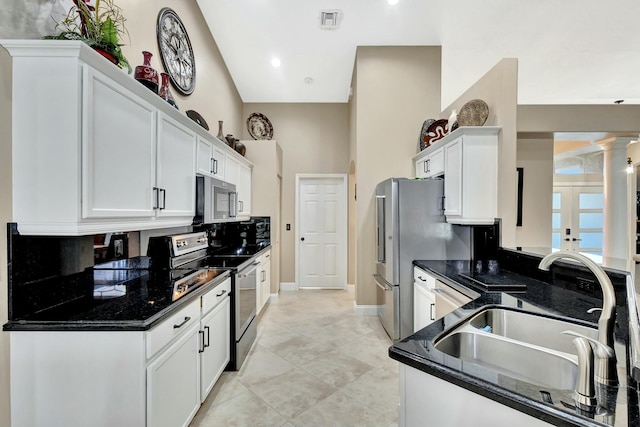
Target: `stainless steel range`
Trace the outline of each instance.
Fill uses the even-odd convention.
[[[238,370],[246,357],[256,337],[257,331],[256,318],[256,302],[257,268],[259,264],[252,255],[212,256],[208,254],[208,239],[206,231],[186,234],[156,237],[149,238],[148,254],[156,266],[163,266],[171,269],[177,273],[184,270],[205,271],[214,271],[218,269],[230,270],[232,283],[231,292],[231,303],[233,308],[231,314],[231,359],[226,370]],[[188,275],[182,285],[189,287],[189,279],[195,279],[198,275]],[[179,288],[174,292],[181,292]]]

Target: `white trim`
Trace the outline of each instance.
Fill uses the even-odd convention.
[[[346,290],[351,293],[354,293],[355,295],[355,284],[347,284],[346,286]]]
[[[278,301],[279,297],[279,293],[271,293],[269,297],[269,303],[273,303]]]
[[[301,173],[295,175],[295,198],[294,202],[295,206],[295,260],[294,264],[296,289],[300,288],[296,285],[300,282],[299,273],[300,252],[299,241],[300,243],[299,226],[299,200],[300,180],[310,178],[329,179],[333,179],[337,178],[342,180],[342,187],[345,199],[344,202],[344,210],[341,217],[344,219],[347,233],[348,234],[348,174],[321,174]],[[345,278],[345,285],[341,288],[347,290],[348,260],[348,238],[345,236],[345,251],[344,256]]]
[[[356,315],[367,316],[377,316],[379,311],[383,306],[381,305],[359,305],[354,302],[354,312]]]
[[[298,291],[299,289],[297,282],[281,282],[280,287],[280,291]]]

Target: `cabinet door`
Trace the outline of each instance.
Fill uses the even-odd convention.
[[[197,163],[197,173],[208,176],[214,177],[220,179],[224,179],[225,159],[225,153],[222,149],[218,147],[212,142],[198,136]]]
[[[157,152],[157,181],[159,205],[158,216],[193,216],[195,212],[196,135],[190,130],[167,116],[161,114],[159,118]]]
[[[427,287],[419,282],[414,282],[414,333],[432,323],[435,319],[435,297],[432,292],[427,289]]]
[[[445,215],[462,215],[462,187],[463,179],[462,175],[464,172],[462,166],[463,157],[462,146],[462,139],[460,138],[445,146],[445,181],[444,185],[445,201]]]
[[[85,67],[83,77],[82,124],[82,218],[133,217],[155,217],[153,202],[156,173],[155,145],[156,123],[156,109],[97,71]]]
[[[270,287],[271,279],[270,281],[271,273],[271,263],[270,258],[263,258],[267,260],[262,266],[261,299],[262,297],[261,304],[262,308],[266,304],[269,299],[270,295]]]
[[[245,165],[241,164],[239,166],[237,190],[238,192],[238,211],[239,215],[245,216],[250,215],[251,211],[251,175],[252,173],[251,168]]]
[[[417,178],[423,178],[427,177],[427,160],[429,160],[425,157],[415,162],[415,174]]]
[[[202,319],[201,328],[202,338],[204,342],[201,346],[200,361],[201,359],[201,399],[203,402],[224,370],[230,359],[230,301],[228,295],[208,314]]]
[[[209,176],[213,176],[215,172],[214,158],[213,151],[213,144],[205,139],[198,136],[197,161],[197,173],[203,175]]]
[[[239,176],[239,171],[240,165],[239,161],[231,156],[227,156],[225,164],[225,180],[228,182],[238,186]]]
[[[196,413],[201,403],[200,397],[199,340],[199,329],[197,323],[182,335],[177,341],[158,356],[147,368],[147,425],[155,427],[167,427],[186,426]]]
[[[444,172],[444,148],[440,148],[430,154],[429,159],[428,176],[441,176]]]

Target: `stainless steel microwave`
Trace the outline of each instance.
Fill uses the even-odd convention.
[[[193,223],[198,225],[226,221],[233,221],[237,220],[237,194],[235,185],[224,181],[209,177],[197,175],[196,178],[196,203],[195,214]]]

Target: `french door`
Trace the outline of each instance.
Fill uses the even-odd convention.
[[[585,253],[602,256],[603,238],[603,227],[604,219],[603,215],[604,199],[603,186],[554,186],[552,208],[552,247],[560,250]]]

